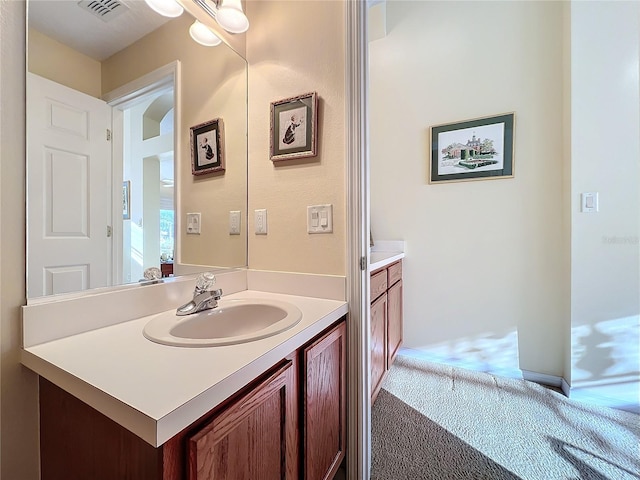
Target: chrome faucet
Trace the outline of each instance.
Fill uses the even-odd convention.
[[[149,267],[144,270],[143,275],[144,278],[139,280],[140,285],[150,285],[159,283],[163,283],[162,274],[160,269],[156,267]]]
[[[210,272],[206,272],[199,275],[196,281],[196,284],[193,295],[193,299],[189,302],[183,305],[176,310],[176,315],[183,316],[200,312],[206,310],[216,308],[218,304],[218,300],[222,297],[222,289],[211,289],[215,283],[215,275]]]

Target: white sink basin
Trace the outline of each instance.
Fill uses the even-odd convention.
[[[254,341],[280,333],[296,325],[302,319],[302,312],[295,306],[286,302],[258,299],[223,299],[218,302],[218,307],[198,313],[184,316],[177,316],[174,311],[164,312],[153,316],[143,329],[144,336],[151,341],[167,345],[190,347],[200,347],[229,345]]]

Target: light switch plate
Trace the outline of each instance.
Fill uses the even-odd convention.
[[[581,194],[581,211],[586,213],[591,212],[599,212],[598,197],[598,192],[585,192]]]
[[[201,234],[201,213],[187,213],[186,232],[188,234]]]
[[[332,204],[327,204],[323,205],[307,206],[307,230],[309,234],[324,233],[332,233],[333,231]]]

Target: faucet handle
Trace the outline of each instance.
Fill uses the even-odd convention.
[[[196,290],[201,292],[206,291],[211,289],[216,282],[215,275],[211,272],[205,272],[198,275],[196,282]]]

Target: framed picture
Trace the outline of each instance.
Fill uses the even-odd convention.
[[[123,205],[123,220],[129,220],[131,217],[130,202],[131,194],[130,189],[131,181],[123,181],[123,195],[122,199]]]
[[[318,99],[316,91],[271,103],[270,155],[271,161],[276,161],[317,156],[317,103]]]
[[[441,125],[430,127],[430,170],[429,183],[437,183],[484,179],[507,178],[513,178],[514,127],[514,113],[509,113],[494,116]]]
[[[203,175],[215,172],[222,172],[225,170],[224,149],[224,130],[222,118],[219,118],[191,127],[192,175]]]

